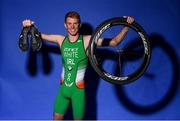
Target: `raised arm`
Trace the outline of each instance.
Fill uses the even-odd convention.
[[[61,45],[62,41],[64,40],[65,36],[61,35],[53,34],[49,34],[41,33],[41,37],[42,39],[47,41],[56,43]],[[24,28],[25,27],[26,27],[34,25],[35,22],[29,19],[28,19],[26,21],[25,19],[22,23]]]
[[[62,40],[66,37],[62,35],[48,34],[41,33],[41,38],[44,40],[46,40],[50,42],[59,43],[60,41],[64,41]]]
[[[123,27],[125,28],[122,28],[120,32],[112,39],[109,43],[110,46],[114,46],[118,44],[119,42],[123,40],[126,35],[128,31],[128,27]]]
[[[123,27],[121,30],[114,38],[110,39],[106,39],[100,38],[98,41],[97,45],[100,46],[107,45],[111,46],[115,46],[120,42],[123,40],[127,33],[129,28],[127,27]],[[134,20],[135,19],[129,16],[124,16],[124,18],[127,18],[127,22],[130,24],[133,23]],[[107,42],[105,42],[106,40]],[[108,44],[106,43],[108,42]]]

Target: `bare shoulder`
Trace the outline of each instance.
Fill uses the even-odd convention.
[[[63,35],[58,34],[57,37],[58,42],[59,41],[63,41],[65,38],[65,36]]]
[[[83,36],[84,42],[84,46],[86,50],[88,46],[90,41],[91,35],[85,35]]]
[[[87,41],[85,42],[90,41],[91,35],[84,35],[83,37],[84,41]]]
[[[55,35],[58,37],[56,38],[58,45],[59,43],[60,48],[61,47],[63,40],[64,42],[65,36],[63,35]]]
[[[57,38],[57,41],[62,41],[66,38],[64,37],[66,36],[62,35],[59,34],[55,36],[57,36],[56,40]]]

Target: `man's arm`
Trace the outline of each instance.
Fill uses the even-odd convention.
[[[57,43],[61,45],[62,42],[65,37],[65,36],[62,35],[48,34],[41,33],[41,38],[44,40],[48,40],[46,41]],[[22,23],[24,28],[25,27],[28,27],[34,25],[35,22],[29,19],[28,19],[26,21],[25,19]]]
[[[124,38],[126,35],[128,31],[128,27],[126,27],[122,28],[122,29],[117,36],[114,37],[109,43],[110,46],[114,46],[121,42]]]
[[[46,40],[50,42],[59,43],[59,41],[62,41],[65,37],[62,35],[48,34],[41,33],[41,38],[44,40]]]
[[[107,46],[107,45],[111,46],[115,46],[123,40],[127,33],[129,28],[127,27],[123,27],[121,30],[114,38],[110,39],[106,39],[100,38],[98,41],[97,45],[99,46],[103,46],[103,45]],[[127,22],[130,24],[132,24],[134,20],[135,19],[129,16],[124,16],[124,18],[127,18]]]
[[[121,40],[123,40],[128,31],[128,27],[123,27],[125,28],[122,28],[120,32],[113,38],[112,39],[108,38],[99,38],[97,42],[97,45],[100,46],[114,46],[118,44]],[[89,39],[90,41],[90,36]]]

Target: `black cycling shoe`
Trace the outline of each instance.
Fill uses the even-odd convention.
[[[39,51],[41,49],[42,43],[41,34],[38,30],[33,24],[30,29],[31,38],[31,42],[32,50],[35,51]]]
[[[30,27],[23,27],[23,28],[20,35],[19,40],[19,48],[23,51],[27,51],[29,47],[28,39],[28,35],[29,33]]]

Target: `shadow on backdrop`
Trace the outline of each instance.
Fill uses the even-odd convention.
[[[59,54],[58,55],[62,54],[60,52],[60,50],[58,46],[49,46],[43,43],[43,44],[40,51],[36,52],[34,52],[31,50],[30,50],[27,61],[27,66],[26,64],[27,71],[30,76],[35,76],[37,75],[39,71],[37,70],[43,70],[43,72],[46,76],[47,75],[51,73],[53,68],[52,63],[52,61],[49,55],[49,51],[51,53]],[[40,69],[41,68],[43,69]]]
[[[171,44],[167,43],[165,39],[160,35],[156,33],[154,33],[149,36],[149,38],[152,50],[156,48],[160,48],[168,57],[172,70],[172,76],[170,82],[169,88],[167,90],[165,95],[158,101],[150,105],[143,106],[143,105],[135,103],[135,101],[133,101],[133,99],[128,98],[127,94],[124,87],[120,85],[115,85],[115,88],[116,94],[119,100],[126,108],[135,113],[140,114],[151,114],[156,112],[159,111],[164,108],[169,104],[170,104],[172,100],[173,100],[177,93],[177,89],[179,88],[179,72],[180,74],[179,66],[179,62],[178,57],[175,51],[170,45]],[[148,73],[149,72],[145,72],[145,73],[143,76],[151,80],[155,79],[157,75]],[[138,46],[138,44],[136,40],[134,41],[133,39],[133,43],[128,45],[130,46],[126,48],[128,49],[129,47],[129,49],[133,47],[134,46]],[[116,74],[119,71],[117,67],[115,70]],[[151,54],[155,54],[157,53],[153,53]],[[153,90],[153,87],[152,88]]]
[[[180,74],[179,65],[179,60],[177,55],[175,51],[170,45],[171,44],[167,43],[165,39],[160,35],[156,33],[154,33],[149,36],[149,39],[152,51],[152,53],[154,49],[157,48],[161,49],[164,54],[167,55],[168,58],[171,66],[171,70],[168,71],[171,71],[172,69],[172,75],[170,80],[167,80],[170,82],[169,87],[170,88],[166,89],[166,92],[162,98],[152,104],[148,105],[142,105],[135,102],[135,100],[129,98],[124,86],[115,84],[114,87],[116,94],[120,102],[121,103],[122,103],[124,107],[135,113],[143,115],[150,114],[154,113],[161,110],[171,103],[171,102],[175,97],[177,93],[177,91],[179,87],[179,72]],[[116,62],[117,61],[118,53],[115,52],[110,50],[104,49],[100,49],[102,50],[96,50],[98,54],[96,56],[101,58],[103,60],[102,63],[98,63],[103,65],[103,61],[106,59],[111,60]],[[130,41],[124,49],[124,51],[125,51],[129,52],[133,50],[133,48],[136,48],[140,46],[139,40],[137,39],[133,39],[135,40]],[[153,70],[153,72],[148,72],[146,71],[143,76],[148,79],[152,81],[150,82],[156,81],[157,76],[159,74],[154,72],[157,70]],[[123,65],[124,63],[122,62],[122,69],[119,69],[119,68],[118,64],[114,65],[114,73],[117,77],[119,75],[122,70],[123,72],[123,68],[125,68]],[[126,61],[133,61],[139,58],[139,56],[137,55],[131,56],[133,55],[123,55],[126,56]],[[139,50],[138,49],[138,53],[142,53],[143,49]],[[155,54],[156,56],[156,52],[151,54]],[[162,63],[161,65],[158,66],[162,66]],[[167,72],[164,73],[168,74]],[[153,87],[150,88],[153,89]],[[101,53],[101,55],[98,55],[100,54]],[[123,61],[125,60],[120,60]],[[143,92],[138,92],[141,93]]]
[[[167,55],[170,60],[172,68],[173,73],[171,81],[170,87],[167,91],[166,95],[160,100],[150,105],[144,106],[138,104],[133,101],[133,100],[129,99],[123,86],[119,85],[115,85],[114,87],[115,87],[116,94],[119,100],[126,108],[135,113],[142,114],[150,114],[158,111],[166,107],[173,99],[176,95],[177,89],[178,89],[179,73],[179,61],[175,51],[166,41],[162,36],[156,33],[149,35],[149,38],[152,50],[154,49],[152,48],[161,48],[166,55]],[[88,66],[85,76],[85,80],[86,88],[85,90],[87,95],[86,96],[86,104],[85,115],[85,119],[91,119],[96,120],[97,118],[97,103],[96,105],[97,90],[99,83],[100,78],[96,73],[89,63]],[[52,67],[52,61],[48,54],[49,52],[57,54],[61,54],[60,53],[59,47],[43,45],[43,46],[40,52],[36,53],[32,52],[30,52],[27,65],[27,69],[28,73],[32,76],[36,76],[38,72],[37,60],[41,58],[40,63],[41,61],[43,66],[42,66],[44,74],[50,74],[53,68]],[[91,25],[87,23],[83,23],[80,32],[80,34],[87,35],[91,35],[93,31],[93,29]],[[104,53],[105,53],[104,57],[113,60],[117,59],[116,58],[116,54],[108,50],[100,50]],[[65,118],[66,119],[73,119],[71,105],[70,105],[66,113]],[[134,40],[133,39],[133,43],[129,43],[128,47],[126,48],[127,50],[132,48],[138,46],[138,41]],[[152,80],[155,78],[155,75],[145,72],[144,76]],[[129,57],[130,61],[135,59],[139,57]],[[119,72],[118,68],[115,68],[115,73]],[[110,57],[106,56],[108,55],[112,55]]]

